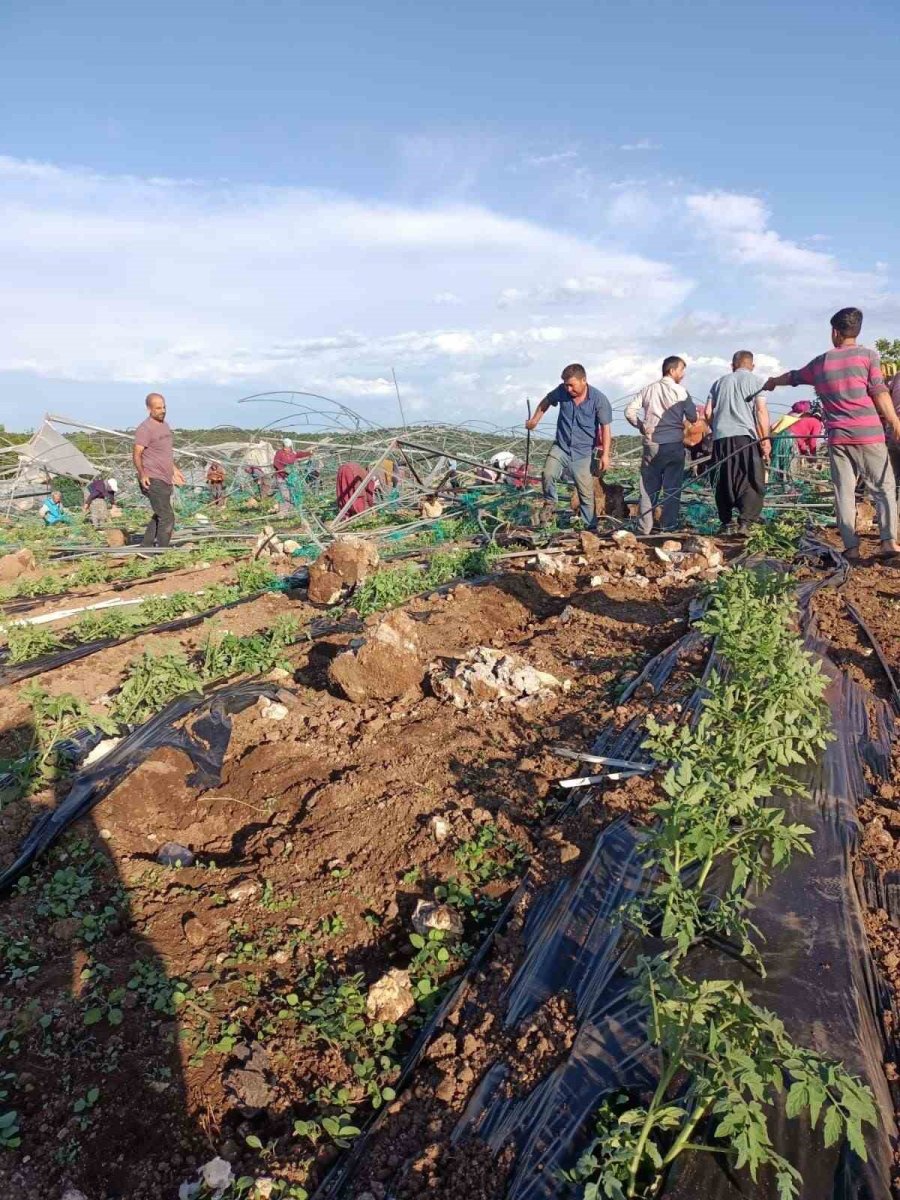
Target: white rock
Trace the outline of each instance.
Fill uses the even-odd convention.
[[[590,583],[590,587],[599,587],[609,582],[609,576],[602,574],[591,576]]]
[[[232,1183],[234,1177],[231,1165],[225,1160],[217,1156],[208,1162],[201,1168],[200,1172],[203,1183],[213,1191],[222,1191]]]
[[[681,543],[675,540],[667,539],[662,543],[660,548],[664,551],[671,554],[680,552],[682,548]]]
[[[660,547],[655,547],[653,553],[656,559],[661,562],[668,564],[672,562],[671,553]]]
[[[374,1020],[392,1024],[398,1022],[415,1007],[415,996],[412,989],[409,972],[398,969],[392,969],[370,987],[367,994],[366,1007],[367,1015]]]
[[[74,1188],[67,1187],[62,1194],[61,1200],[87,1200],[87,1197],[80,1191]]]
[[[459,937],[463,931],[463,922],[461,916],[449,905],[431,901],[419,900],[412,918],[413,927],[419,933],[426,936],[430,930],[438,930]]]
[[[101,759],[113,749],[121,742],[122,738],[109,738],[103,740],[95,746],[85,758],[82,763],[82,767],[86,767],[91,765]]]
[[[435,840],[439,843],[444,842],[451,833],[451,827],[449,822],[446,818],[436,815],[431,818],[430,827]]]
[[[611,536],[612,540],[616,542],[620,545],[633,545],[637,544],[637,538],[631,531],[620,529],[613,532]]]
[[[230,901],[235,902],[242,901],[251,898],[259,892],[260,888],[258,883],[252,880],[246,880],[239,883],[229,890],[227,894]]]
[[[288,708],[282,703],[270,700],[266,697],[260,697],[257,706],[263,719],[277,721],[284,720],[288,714]]]

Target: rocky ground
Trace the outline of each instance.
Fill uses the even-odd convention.
[[[537,890],[574,872],[599,831],[623,811],[640,820],[658,796],[653,780],[636,776],[592,790],[585,806],[558,782],[580,771],[552,748],[586,749],[609,723],[620,729],[650,706],[661,717],[677,715],[704,659],[687,653],[662,693],[616,702],[643,662],[685,633],[689,601],[722,564],[722,550],[700,541],[650,548],[628,538],[602,543],[586,535],[561,550],[513,559],[485,583],[464,584],[366,620],[362,629],[297,643],[276,705],[264,702],[235,717],[220,784],[204,791],[190,784],[191,764],[179,750],[156,751],[34,867],[0,909],[3,1068],[0,1107],[17,1111],[20,1143],[0,1152],[0,1195],[53,1198],[76,1188],[89,1200],[168,1198],[216,1157],[238,1177],[271,1178],[311,1191],[375,1108],[387,1110],[355,1188],[360,1196],[395,1196],[501,1197],[510,1159],[451,1145],[450,1133],[489,1063],[507,1062],[509,1094],[523,1094],[564,1055],[575,1032],[570,1000],[557,996],[520,1028],[503,1027],[500,997],[520,958],[524,925]],[[853,571],[844,593],[823,592],[814,602],[820,628],[846,667],[879,696],[888,694],[883,668],[841,617],[845,594],[889,640],[890,608],[900,596],[900,573]],[[405,1089],[396,1088],[401,1061],[438,1002],[511,901],[506,920]],[[48,676],[46,685],[97,701],[122,675],[124,646]],[[262,629],[283,611],[322,615],[303,597],[278,595],[233,609],[228,628]],[[6,866],[35,812],[55,799],[48,793],[7,803],[0,816],[0,866]],[[884,971],[900,987],[900,942],[884,912],[872,914],[872,937]],[[893,792],[863,808],[865,855],[900,833],[877,807],[894,811]],[[3,689],[8,727],[24,720],[18,688]]]

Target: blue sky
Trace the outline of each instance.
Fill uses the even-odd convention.
[[[563,363],[579,358],[613,398],[652,379],[665,352],[686,354],[692,391],[701,393],[737,347],[753,348],[764,371],[800,364],[824,346],[829,312],[848,302],[865,307],[867,336],[900,335],[900,287],[894,250],[900,162],[890,146],[898,107],[890,63],[900,59],[895,15],[886,2],[857,5],[844,21],[812,2],[772,3],[430,3],[161,2],[152,6],[6,2],[0,12],[0,414],[7,427],[31,426],[45,409],[123,426],[135,422],[148,389],[164,390],[176,424],[267,421],[277,411],[235,404],[241,395],[290,388],[324,391],[375,420],[394,419],[392,366],[413,417],[512,421],[554,382]]]

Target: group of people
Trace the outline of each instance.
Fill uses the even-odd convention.
[[[849,559],[860,557],[855,522],[857,489],[864,486],[874,499],[883,557],[897,556],[897,491],[900,475],[900,378],[894,380],[893,398],[883,376],[878,353],[859,344],[863,315],[858,308],[843,308],[831,317],[831,348],[799,369],[766,379],[756,374],[753,354],[745,349],[733,354],[732,369],[712,384],[705,404],[697,404],[683,384],[688,364],[678,355],[663,360],[661,378],[640,390],[625,408],[625,419],[639,430],[642,438],[638,522],[642,534],[652,533],[656,508],[660,505],[660,531],[676,530],[680,524],[681,491],[686,477],[687,451],[708,429],[715,480],[715,499],[722,532],[747,529],[761,517],[774,438],[791,438],[801,457],[815,456],[819,435],[826,436],[839,533]],[[558,409],[556,432],[541,475],[544,497],[556,504],[559,479],[567,472],[576,487],[581,518],[588,529],[596,525],[594,478],[610,467],[612,411],[608,398],[588,381],[584,366],[574,362],[563,369],[560,384],[545,396],[525,425],[532,432],[551,408]],[[148,415],[135,432],[133,460],[141,490],[149,499],[152,515],[142,539],[145,546],[169,544],[174,526],[172,487],[185,481],[174,462],[173,434],[166,420],[166,401],[159,393],[146,397]],[[339,506],[368,508],[373,504],[377,486],[357,464],[346,464],[337,484]],[[773,428],[765,397],[777,388],[802,385],[813,387],[822,417],[809,401],[800,401]],[[297,451],[286,437],[273,462],[276,485],[283,503],[290,503],[288,471],[311,452]],[[90,511],[110,501],[105,489],[116,481],[93,482],[86,504]],[[214,462],[206,475],[216,501],[223,497],[224,471]],[[510,465],[497,463],[494,469],[505,477]]]
[[[715,498],[721,532],[745,531],[761,517],[774,444],[794,443],[801,458],[815,457],[819,436],[826,435],[839,532],[849,559],[859,557],[855,520],[857,487],[864,486],[874,498],[883,556],[897,555],[897,489],[900,477],[900,376],[895,380],[893,399],[885,382],[877,352],[857,344],[864,316],[858,308],[843,308],[831,318],[831,348],[800,369],[765,379],[756,374],[753,352],[741,350],[733,355],[731,371],[714,382],[704,404],[697,404],[682,383],[688,368],[683,358],[673,355],[663,360],[661,378],[640,390],[625,408],[625,419],[640,432],[642,438],[638,522],[641,533],[652,533],[655,510],[660,506],[660,531],[672,531],[680,526],[681,491],[686,477],[687,447],[698,443],[707,434],[715,477]],[[525,427],[534,431],[549,408],[559,408],[555,438],[542,470],[543,495],[555,504],[559,478],[566,471],[577,489],[581,519],[590,530],[595,524],[593,475],[607,471],[610,461],[612,410],[606,395],[588,383],[585,367],[574,362],[563,369],[561,384],[545,396]],[[811,401],[800,401],[773,426],[765,397],[777,387],[811,385],[821,408],[821,417]]]

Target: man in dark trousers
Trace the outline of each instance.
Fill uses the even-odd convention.
[[[738,532],[745,532],[761,515],[765,493],[765,464],[770,458],[770,424],[767,404],[762,394],[766,381],[754,373],[754,357],[749,350],[735,352],[732,361],[732,372],[714,381],[709,394],[705,416],[711,425],[713,441],[713,468],[716,473],[715,496],[722,534],[729,531],[736,509],[739,517]]]
[[[166,421],[166,400],[160,393],[150,393],[145,401],[149,416],[136,428],[133,460],[141,490],[149,499],[153,515],[147,526],[142,542],[143,546],[169,547],[175,521],[172,500],[173,485],[184,485],[184,477],[174,464],[173,433]]]
[[[544,496],[555,504],[557,499],[557,481],[567,469],[575,483],[580,503],[580,514],[587,529],[595,526],[595,506],[591,462],[594,451],[599,450],[598,470],[601,474],[608,469],[610,458],[612,411],[608,398],[596,388],[588,384],[585,369],[581,364],[570,364],[561,372],[562,383],[542,399],[533,415],[526,423],[526,429],[534,430],[546,412],[552,407],[559,407],[554,443],[549,452],[543,469],[542,484]]]

